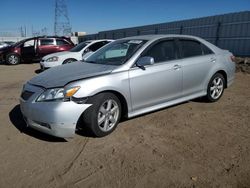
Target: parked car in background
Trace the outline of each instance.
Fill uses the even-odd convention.
[[[79,61],[83,59],[88,57],[96,51],[107,44],[113,41],[113,40],[104,39],[102,40],[92,40],[83,42],[79,44],[70,50],[69,51],[54,53],[43,57],[40,63],[41,68],[42,70],[60,65],[65,64],[67,64],[75,61]]]
[[[1,42],[0,43],[0,49],[4,47],[10,46],[16,43],[12,41],[3,41]]]
[[[88,58],[85,62],[76,62],[62,66],[56,67],[40,74],[33,78],[24,85],[20,100],[21,111],[28,125],[33,128],[45,133],[59,137],[71,137],[75,134],[76,127],[85,127],[92,131],[95,136],[101,137],[110,134],[116,127],[122,115],[129,118],[163,108],[186,101],[200,97],[205,97],[210,102],[214,102],[219,100],[223,94],[225,88],[229,87],[232,83],[234,79],[235,68],[234,57],[229,51],[223,50],[208,42],[200,38],[191,36],[181,35],[149,35],[147,36],[139,36],[121,39],[113,42],[99,50]]]
[[[27,62],[40,60],[42,57],[48,54],[58,52],[65,51],[69,50],[75,46],[73,42],[69,38],[65,37],[49,36],[43,37],[45,36],[41,37],[36,37],[23,40],[16,43],[10,46],[5,47],[1,49],[0,50],[0,61],[5,61],[7,64],[12,65],[16,65],[20,63],[21,61],[25,61]]]

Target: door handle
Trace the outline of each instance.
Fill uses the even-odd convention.
[[[212,57],[211,59],[210,57],[210,61],[213,63],[217,62],[216,61],[216,58]]]
[[[174,71],[175,70],[179,70],[181,67],[181,65],[177,65],[179,64],[173,66]]]

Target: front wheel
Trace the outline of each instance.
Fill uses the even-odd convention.
[[[10,65],[16,65],[20,63],[20,57],[16,54],[8,54],[6,57],[6,63]]]
[[[90,98],[87,102],[93,105],[85,111],[83,115],[83,126],[87,126],[87,127],[94,135],[98,137],[102,137],[107,135],[114,131],[118,124],[120,120],[121,116],[121,104],[117,96],[111,93],[101,93],[97,95]]]
[[[207,95],[206,98],[207,98],[209,102],[214,102],[218,101],[221,97],[224,91],[225,85],[225,79],[223,75],[219,73],[216,73],[211,79],[208,85],[207,91]]]

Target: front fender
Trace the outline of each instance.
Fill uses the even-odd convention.
[[[129,84],[129,80],[128,71],[121,71],[123,72],[113,73],[109,74],[81,80],[73,82],[67,85],[66,88],[68,88],[76,86],[80,86],[81,88],[74,96],[75,98],[79,98],[90,97],[102,92],[109,91],[114,91],[120,93],[125,99],[127,103],[128,109],[130,112],[131,108],[130,89]]]

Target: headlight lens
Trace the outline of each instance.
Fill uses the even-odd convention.
[[[71,98],[69,97],[71,97],[81,88],[78,86],[74,87],[73,87],[66,90],[63,88],[59,88],[49,89],[45,91],[40,95],[36,101],[39,102],[47,102],[51,101],[66,100]]]
[[[46,62],[53,62],[58,61],[59,58],[55,56],[53,57],[51,57],[46,60]]]

